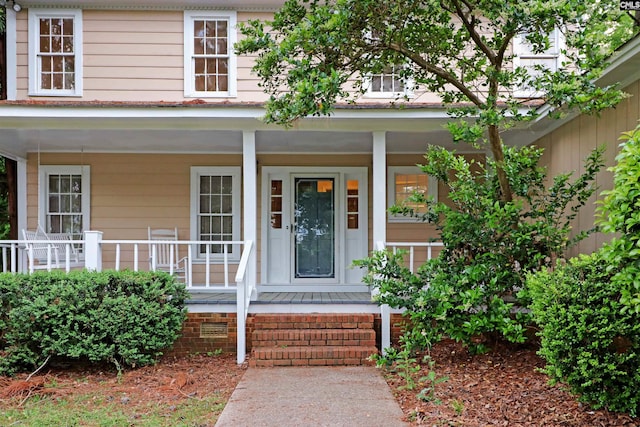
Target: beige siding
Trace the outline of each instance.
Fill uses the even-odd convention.
[[[184,23],[182,11],[133,11],[111,10],[83,10],[83,95],[80,100],[114,102],[180,102],[191,99],[184,97]],[[255,56],[240,56],[237,61],[237,96],[232,98],[206,98],[207,102],[215,103],[226,102],[264,102],[268,97],[258,85],[258,80],[251,70]],[[28,14],[25,8],[17,17],[17,91],[18,99],[28,99]],[[267,20],[272,16],[268,13],[253,13],[239,12],[238,23],[251,19]],[[411,102],[438,102],[438,97],[418,90]],[[364,104],[390,102],[392,99],[360,96],[358,102]],[[43,100],[61,100],[61,97],[37,97]],[[351,90],[351,83],[345,89]]]
[[[624,90],[631,95],[617,106],[602,113],[600,117],[581,116],[564,125],[549,135],[535,143],[546,150],[542,162],[548,167],[550,176],[572,171],[581,172],[583,168],[583,161],[596,146],[606,145],[605,161],[607,167],[614,165],[619,143],[618,139],[621,133],[635,128],[638,123],[640,107],[640,83],[636,82]],[[575,230],[586,230],[592,228],[594,223],[596,207],[594,196],[580,212],[573,225]],[[593,252],[611,237],[597,233],[591,236],[571,250],[570,254],[574,255],[579,252],[588,253]],[[612,173],[603,169],[597,176],[598,192],[612,187]]]

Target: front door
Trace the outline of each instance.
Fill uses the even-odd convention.
[[[358,168],[300,167],[264,167],[263,171],[261,264],[262,268],[261,283],[269,285],[283,285],[285,289],[323,286],[323,290],[336,286],[342,290],[345,284],[361,284],[362,270],[351,268],[352,261],[367,256],[367,169],[363,167]]]
[[[293,182],[294,201],[293,206],[293,225],[292,242],[294,250],[292,278],[296,281],[300,279],[336,279],[336,256],[335,179],[331,177],[294,177]]]

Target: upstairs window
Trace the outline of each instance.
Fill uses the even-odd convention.
[[[186,11],[184,15],[185,35],[185,97],[232,97],[236,95],[236,58],[233,52],[233,46],[236,40],[236,12],[222,12],[210,13]]]
[[[437,189],[438,185],[436,179],[426,174],[419,168],[415,166],[411,166],[403,167],[388,167],[388,181],[387,185],[388,191],[388,207],[395,205],[405,204],[413,208],[416,213],[426,213],[426,205],[406,202],[416,192],[437,200],[438,194]],[[409,216],[389,214],[389,222],[415,222],[420,220]]]
[[[526,34],[521,34],[514,37],[513,48],[514,60],[513,58],[514,67],[521,67],[526,68],[530,76],[535,77],[542,73],[541,67],[549,71],[554,72],[560,68],[561,64],[561,53],[564,46],[564,39],[562,33],[556,28],[549,36],[550,45],[548,49],[543,52],[534,52],[532,46],[526,39]],[[533,88],[524,86],[514,89],[514,95],[518,97],[529,98],[536,98],[542,95]]]
[[[51,96],[81,96],[82,92],[82,14],[81,10],[69,11],[34,9],[29,9],[29,68],[30,72],[29,87],[30,95]]]
[[[390,65],[384,68],[382,72],[378,74],[371,74],[366,82],[367,96],[374,97],[386,98],[404,96],[410,94],[407,88],[407,83],[401,79],[398,72],[399,66]]]

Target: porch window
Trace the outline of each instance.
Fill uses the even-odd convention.
[[[533,77],[540,75],[545,70],[554,72],[559,69],[561,62],[561,54],[564,43],[564,38],[561,32],[557,28],[549,34],[550,45],[548,49],[542,52],[535,52],[530,44],[526,39],[527,33],[517,35],[514,37],[513,48],[513,57],[514,68],[520,67],[525,68],[530,76]],[[514,95],[518,97],[529,98],[535,98],[543,96],[532,87],[525,86],[514,89]]]
[[[240,168],[232,167],[193,167],[191,173],[192,239],[202,241],[240,241],[240,200],[241,196],[240,189]],[[210,254],[215,258],[223,255],[225,245],[221,244],[208,245]],[[227,253],[235,257],[239,256],[239,248],[235,245],[227,245]],[[198,245],[197,255],[200,259],[205,257],[207,245]]]
[[[186,11],[184,15],[185,37],[185,97],[232,97],[236,95],[236,59],[233,53],[233,45],[236,40],[236,12],[202,12]]]
[[[415,192],[420,193],[437,200],[437,180],[422,172],[420,168],[413,166],[407,167],[392,167],[388,168],[388,206],[404,203],[410,205],[417,213],[424,213],[427,207],[423,204],[412,203],[406,202]],[[395,215],[389,214],[389,222],[414,222],[418,219],[401,215]]]
[[[63,233],[71,235],[73,240],[82,240],[84,228],[88,228],[90,213],[90,166],[41,166],[39,182],[40,194],[40,208],[39,221],[40,225],[48,233]]]
[[[37,96],[82,96],[82,10],[59,10],[35,9],[29,8],[29,33],[30,37],[29,56],[29,94]]]

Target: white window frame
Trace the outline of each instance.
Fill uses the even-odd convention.
[[[47,232],[50,231],[46,229],[48,210],[49,192],[48,177],[51,175],[81,175],[82,183],[82,188],[81,195],[82,199],[81,204],[83,231],[90,230],[90,199],[91,195],[90,170],[90,166],[64,165],[47,165],[39,167],[39,198],[38,221],[41,227]]]
[[[227,97],[233,97],[237,96],[237,57],[234,52],[234,45],[237,40],[237,13],[234,11],[184,11],[184,96],[187,98],[204,98]],[[197,91],[195,87],[194,70],[194,21],[201,19],[219,19],[228,21],[228,44],[227,51],[229,56],[228,69],[228,91]]]
[[[28,13],[28,26],[29,40],[28,55],[29,77],[29,96],[56,96],[77,97],[82,96],[83,90],[83,46],[82,35],[83,31],[82,14],[82,10],[68,9],[39,9],[29,8]],[[56,18],[73,19],[74,25],[74,70],[75,80],[74,89],[70,90],[44,89],[41,86],[41,77],[42,73],[38,47],[39,43],[40,28],[39,21],[42,18]]]
[[[563,59],[562,51],[566,46],[564,34],[557,27],[549,36],[552,43],[552,47],[546,51],[541,53],[532,53],[526,38],[526,34],[517,34],[513,40],[513,63],[514,69],[518,67],[522,66],[522,60],[555,60],[555,70],[560,69]],[[515,97],[528,98],[538,98],[542,96],[542,93],[525,88],[517,87],[513,92]]]
[[[190,193],[190,234],[191,240],[195,241],[200,240],[200,234],[198,225],[198,221],[200,198],[200,176],[232,176],[232,215],[233,219],[232,226],[232,241],[241,241],[241,219],[242,215],[241,208],[242,190],[241,183],[242,173],[240,167],[209,167],[193,166],[191,170]],[[230,260],[236,261],[240,259],[241,248],[236,245],[232,245],[231,250],[228,254]],[[198,248],[194,247],[194,259],[196,262],[205,260],[205,254],[200,254]],[[223,254],[211,253],[211,260],[218,261],[223,261]]]
[[[412,98],[414,94],[411,88],[413,87],[413,81],[414,80],[410,79],[404,82],[404,91],[373,91],[372,75],[367,75],[364,80],[363,83],[365,91],[365,96],[368,98],[393,99],[403,97],[407,97]],[[402,66],[396,65],[397,66],[392,66],[394,71],[393,73],[394,79],[399,79],[395,72],[396,68]],[[379,73],[375,76],[380,76],[389,75],[388,73]]]
[[[396,203],[396,195],[395,174],[417,174],[426,175],[418,166],[389,166],[387,169],[387,207],[389,208]],[[427,175],[427,182],[428,184],[426,196],[438,201],[438,183],[435,177]],[[423,222],[418,218],[411,217],[398,214],[393,214],[387,211],[388,222]]]

